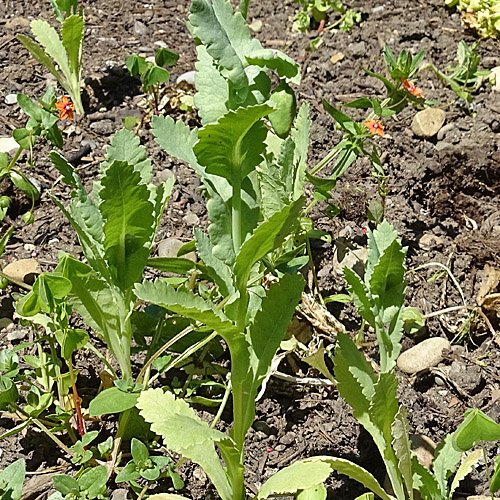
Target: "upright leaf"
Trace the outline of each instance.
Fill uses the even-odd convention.
[[[297,62],[287,55],[280,51],[276,51],[271,49],[262,49],[257,51],[253,52],[246,56],[248,63],[276,71],[281,79],[285,79],[287,82],[299,85],[301,77],[300,72],[300,67]]]
[[[261,305],[248,329],[247,338],[250,347],[248,359],[242,359],[239,353],[231,352],[232,368],[231,380],[233,387],[234,426],[232,434],[236,442],[242,445],[247,431],[254,421],[255,415],[255,399],[259,387],[269,371],[273,359],[284,336],[295,309],[300,300],[305,283],[301,275],[284,275],[279,282],[272,285],[263,299]]]
[[[259,260],[263,258],[266,254],[280,246],[286,237],[291,233],[293,229],[299,222],[299,214],[301,210],[303,202],[302,197],[291,204],[285,207],[282,211],[275,214],[268,220],[262,223],[254,232],[251,237],[244,242],[237,256],[234,268],[234,273],[236,277],[238,289],[246,287],[251,268]]]
[[[61,35],[62,37],[62,43],[67,53],[69,60],[69,68],[71,73],[78,75],[80,71],[81,59],[81,51],[84,32],[84,20],[82,16],[76,15],[71,15],[65,19],[62,25]]]
[[[104,228],[104,243],[105,257],[109,262],[115,283],[123,289],[129,288],[132,284],[140,279],[150,253],[150,243],[151,235],[154,230],[153,206],[149,201],[149,191],[146,185],[142,184],[140,174],[129,163],[115,160],[106,170],[105,175],[101,178],[102,188],[100,192],[101,202],[99,208],[105,221]]]
[[[199,38],[206,47],[208,52],[212,57],[223,69],[228,79],[234,87],[241,103],[245,100],[248,94],[248,79],[241,60],[236,51],[235,45],[245,36],[245,30],[248,30],[244,22],[235,27],[231,24],[225,26],[220,22],[227,19],[228,8],[232,10],[230,3],[223,0],[214,0],[213,4],[207,0],[193,0],[191,6],[191,14],[188,21],[192,24],[195,36]],[[218,13],[223,19],[218,18],[214,8],[218,8]],[[233,17],[237,18],[238,14]],[[234,15],[230,12],[230,16]]]
[[[413,481],[412,460],[411,447],[409,437],[409,427],[407,415],[407,410],[405,406],[400,406],[398,411],[394,418],[391,426],[393,437],[392,447],[398,462],[397,467],[404,481],[408,495],[411,500],[413,499]]]
[[[36,40],[45,48],[46,52],[55,62],[59,67],[62,73],[69,82],[71,73],[70,71],[69,63],[65,48],[55,29],[50,26],[46,21],[40,20],[35,20],[31,22],[30,26]]]

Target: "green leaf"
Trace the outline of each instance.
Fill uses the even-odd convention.
[[[427,468],[420,464],[417,457],[413,454],[412,459],[412,470],[413,474],[412,479],[414,490],[418,491],[424,500],[441,500],[446,497],[445,494],[441,494],[440,488],[434,476]]]
[[[151,66],[143,77],[143,83],[145,87],[149,87],[154,85],[168,81],[170,77],[170,72],[167,70],[158,66]]]
[[[80,489],[77,481],[73,477],[66,475],[53,475],[53,480],[55,489],[65,496],[68,495],[79,495]]]
[[[477,462],[482,458],[483,454],[483,450],[479,449],[470,453],[465,457],[457,471],[453,479],[449,492],[449,498],[452,498],[453,495],[460,482],[471,472]]]
[[[8,242],[14,231],[14,226],[11,226],[6,232],[5,234],[1,236],[0,241],[0,257],[4,252],[5,248]]]
[[[252,266],[261,259],[268,253],[279,247],[287,236],[292,233],[294,228],[299,222],[299,214],[302,208],[303,198],[301,197],[260,225],[247,240],[243,243],[235,261],[234,272],[236,276],[238,290],[246,287]]]
[[[120,470],[116,476],[115,481],[116,483],[134,481],[140,478],[140,474],[138,470],[134,461],[129,461],[123,469]],[[132,438],[133,440],[136,438]]]
[[[61,35],[62,37],[62,43],[66,51],[69,61],[69,69],[72,74],[79,76],[81,67],[81,57],[84,33],[84,20],[82,16],[76,15],[71,15],[65,19],[62,25]]]
[[[47,68],[47,69],[56,79],[65,89],[66,87],[66,83],[61,74],[56,68],[52,61],[45,53],[42,47],[30,38],[22,34],[18,34],[17,38],[22,44],[32,55],[38,62]]]
[[[103,465],[99,465],[86,470],[79,479],[78,483],[81,491],[86,493],[85,497],[91,499],[95,498],[104,493],[106,489],[107,475],[107,468]]]
[[[146,281],[141,284],[136,284],[134,292],[139,299],[155,304],[197,321],[199,321],[215,331],[225,339],[241,335],[237,329],[219,309],[212,303],[184,288],[177,289],[160,280],[153,282]]]
[[[448,486],[447,481],[451,474],[456,471],[456,466],[459,462],[463,454],[462,450],[458,449],[454,442],[454,433],[452,434],[448,434],[439,444],[435,451],[435,457],[432,463],[432,469],[436,480],[438,484],[441,495],[444,498],[448,496]]]
[[[264,500],[272,494],[294,493],[301,489],[305,489],[323,483],[333,470],[345,475],[359,482],[378,496],[383,500],[391,500],[391,498],[382,488],[375,478],[366,470],[349,461],[344,459],[325,456],[317,456],[294,463],[293,465],[281,470],[264,483],[255,500]]]
[[[500,490],[500,456],[497,456],[495,459],[490,485],[490,492],[493,494]]]
[[[139,393],[133,393],[121,391],[119,388],[114,386],[104,390],[97,395],[89,404],[89,412],[91,416],[97,416],[109,414],[120,413],[134,407],[139,397]]]
[[[131,451],[132,457],[137,466],[141,468],[145,466],[144,465],[149,458],[149,452],[147,447],[139,440],[135,438],[132,438],[131,443]]]
[[[71,74],[66,50],[55,29],[50,26],[46,21],[40,20],[35,20],[31,22],[30,26],[35,38],[41,46],[43,46],[46,52],[55,62],[59,67],[62,73],[69,82],[71,78]]]
[[[12,379],[4,375],[0,375],[0,411],[10,411],[12,410],[11,406],[17,402],[19,395],[16,385],[13,383]]]
[[[207,173],[224,177],[230,181],[237,172],[243,180],[262,160],[262,154],[265,148],[264,141],[267,131],[262,119],[274,109],[264,104],[239,109],[235,111],[230,111],[214,124],[209,124],[199,131],[198,135],[199,141],[193,148],[199,163],[206,167]]]
[[[413,481],[412,462],[411,447],[409,437],[409,425],[407,415],[407,410],[405,406],[400,406],[393,420],[391,427],[393,438],[392,445],[397,461],[397,467],[402,477],[406,487],[406,491],[409,492],[410,498],[411,500],[413,497]]]
[[[202,421],[188,405],[184,400],[176,400],[174,395],[170,393],[165,393],[160,389],[151,389],[142,393],[137,403],[139,410],[144,419],[151,424],[151,429],[162,437],[169,448],[200,465],[214,484],[218,492],[223,500],[232,500],[232,491],[225,471],[214,448],[214,442],[228,440],[226,435],[214,429],[210,428],[206,422]]]
[[[216,122],[229,110],[229,90],[227,82],[215,67],[213,58],[209,55],[205,46],[201,45],[196,48],[197,52],[198,58],[195,64],[196,71],[195,82],[197,92],[194,97],[194,102],[202,121],[203,125]]]
[[[134,170],[140,172],[142,183],[146,184],[152,181],[152,163],[147,157],[147,152],[145,147],[140,144],[140,138],[130,131],[123,129],[115,133],[110,142],[110,146],[107,147],[105,156],[107,164],[111,164],[115,160],[126,162],[134,167]]]
[[[201,231],[195,228],[194,232],[196,243],[200,258],[202,259],[212,279],[219,287],[221,294],[225,297],[235,292],[233,286],[231,269],[223,262],[214,256],[213,247],[208,236]]]
[[[309,103],[304,103],[299,109],[291,134],[295,146],[294,151],[294,171],[293,194],[292,199],[295,200],[302,196],[304,191],[305,175],[307,164],[307,159],[309,148],[311,119],[309,117]]]
[[[291,130],[292,124],[296,114],[296,98],[293,89],[283,80],[276,89],[274,89],[268,101],[274,106],[275,110],[269,114],[269,120],[275,133],[281,138],[286,138]]]
[[[233,86],[241,103],[247,98],[249,83],[241,60],[234,45],[242,39],[249,38],[249,32],[240,13],[234,14],[232,25],[223,24],[232,14],[232,8],[229,2],[222,0],[214,0],[213,4],[205,0],[193,0],[191,6],[191,13],[189,21],[193,27],[193,34],[199,38],[206,47],[207,51],[223,70],[224,75]]]
[[[26,468],[24,459],[18,459],[0,472],[1,498],[7,500],[21,500],[23,483],[26,473]]]
[[[297,500],[326,500],[327,496],[327,490],[324,484],[319,484],[307,489],[300,492],[297,496]]]
[[[13,130],[12,135],[18,144],[24,149],[30,150],[35,144],[34,132],[25,128],[21,128]]]
[[[290,57],[282,52],[269,49],[262,49],[245,56],[248,63],[276,71],[280,79],[284,79],[288,82],[298,85],[300,84],[301,77],[299,64]]]
[[[23,94],[17,94],[17,101],[22,110],[29,116],[39,122],[42,120],[42,108],[37,104],[33,102],[30,98]]]
[[[10,174],[9,176],[11,180],[15,185],[17,187],[33,200],[37,200],[40,196],[40,192],[36,187],[22,172],[15,170],[11,170]]]
[[[153,206],[149,200],[149,191],[146,185],[142,184],[140,175],[131,164],[114,160],[106,170],[104,175],[101,179],[102,187],[99,193],[101,200],[99,207],[105,222],[104,227],[104,243],[105,257],[109,263],[114,281],[123,290],[127,289],[140,279],[150,253],[150,244],[151,235],[154,230]]]
[[[55,168],[62,174],[64,182],[73,188],[73,195],[79,197],[81,201],[85,201],[88,197],[87,193],[84,188],[80,178],[73,166],[61,155],[56,152],[52,151],[49,156]]]
[[[477,408],[473,408],[466,411],[464,415],[464,420],[459,426],[453,434],[455,445],[463,451],[467,451],[480,441],[495,441],[500,440],[500,425]]]
[[[344,277],[348,284],[348,291],[361,317],[373,327],[375,326],[375,318],[371,309],[372,305],[367,288],[358,275],[352,270],[344,266]]]
[[[234,426],[232,434],[236,442],[242,445],[247,431],[255,419],[255,399],[259,386],[267,375],[273,359],[286,332],[288,326],[296,307],[300,301],[305,282],[301,275],[284,275],[279,282],[272,285],[263,299],[261,305],[248,329],[247,340],[249,344],[249,359],[230,344],[231,355],[233,398]]]
[[[78,349],[82,348],[88,343],[89,337],[88,333],[84,330],[78,329],[69,329],[64,332],[60,331],[55,333],[57,340],[61,346],[61,354],[64,359],[69,360],[71,359],[72,353]]]
[[[147,259],[147,266],[151,267],[160,271],[178,274],[186,274],[191,272],[197,267],[195,263],[191,260],[178,257],[168,258],[170,257],[155,257]]]
[[[163,47],[161,47],[155,51],[155,63],[159,66],[172,66],[176,63],[179,58],[179,54],[174,51],[168,49]]]

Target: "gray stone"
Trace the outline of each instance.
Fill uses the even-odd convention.
[[[159,257],[173,258],[177,257],[178,250],[183,246],[183,242],[175,238],[167,238],[159,243],[157,249]],[[182,256],[182,257],[196,262],[196,255],[194,251]]]
[[[411,128],[414,134],[419,137],[431,137],[437,134],[445,122],[446,114],[442,109],[434,108],[427,108],[417,113],[412,120]]]
[[[26,336],[27,332],[28,331],[20,329],[16,329],[18,330],[13,330],[8,332],[6,338],[7,336],[7,340],[11,342],[24,339]]]
[[[136,20],[134,24],[133,31],[137,34],[141,35],[142,34],[146,34],[148,31],[148,29],[146,25],[140,21],[138,20]]]
[[[366,45],[364,41],[359,42],[351,44],[349,47],[349,51],[353,57],[361,57],[365,55],[366,53]]]
[[[192,226],[197,226],[199,223],[199,217],[195,214],[192,212],[188,212],[183,218],[183,220],[187,225]]]
[[[443,360],[443,350],[450,350],[450,342],[446,339],[440,337],[427,339],[404,352],[400,355],[397,361],[397,365],[400,370],[408,374],[414,374],[418,372],[429,368],[435,366]]]
[[[124,488],[119,488],[113,490],[110,496],[110,500],[127,500],[127,498],[128,490]]]
[[[17,103],[17,94],[12,93],[5,96],[5,103],[9,105],[12,105]]]
[[[194,86],[195,84],[195,78],[196,72],[197,71],[193,70],[184,73],[178,76],[175,83],[179,83],[184,81]]]
[[[108,119],[103,119],[105,120],[98,121],[90,124],[90,129],[99,134],[106,135],[111,135],[114,131],[114,122]]]
[[[0,153],[4,153],[11,154],[15,153],[19,148],[19,144],[11,137],[0,137]]]

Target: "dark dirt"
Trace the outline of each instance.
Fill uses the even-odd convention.
[[[430,280],[441,267],[417,267],[436,262],[447,265],[462,288],[467,306],[475,306],[487,265],[500,267],[500,169],[499,132],[500,95],[487,84],[475,95],[472,115],[460,103],[446,107],[448,131],[440,140],[415,138],[409,127],[415,110],[409,109],[386,123],[386,136],[378,140],[388,178],[386,218],[395,225],[408,249],[408,303],[426,314],[463,303],[456,287],[446,276]],[[309,164],[314,165],[338,141],[339,135],[320,103],[323,98],[339,106],[348,97],[382,95],[381,82],[363,73],[361,67],[383,72],[382,46],[387,43],[394,52],[425,50],[427,59],[441,69],[453,62],[458,41],[474,42],[476,37],[462,25],[459,14],[445,9],[443,0],[387,1],[352,0],[345,3],[363,13],[363,22],[348,32],[325,32],[320,50],[308,55],[305,48],[316,33],[302,34],[290,32],[296,5],[291,2],[253,1],[248,21],[262,20],[262,30],[256,34],[266,47],[279,48],[302,63],[303,82],[298,90],[299,101],[309,101],[313,123]],[[122,127],[122,116],[136,116],[141,94],[139,81],[129,76],[123,62],[130,53],[152,54],[160,41],[182,54],[170,79],[194,68],[195,49],[184,24],[190,2],[169,0],[88,2],[84,1],[86,28],[84,71],[86,116],[66,128],[63,153],[69,158],[87,143],[92,149],[79,163],[79,172],[89,188],[112,133]],[[317,454],[329,454],[354,460],[383,480],[383,465],[370,438],[356,423],[349,408],[333,390],[272,379],[257,409],[257,420],[247,439],[247,488],[252,494],[269,475],[297,459]],[[429,319],[424,336],[463,337],[439,366],[448,374],[445,381],[433,372],[414,378],[399,373],[401,401],[408,407],[412,432],[424,434],[436,442],[458,425],[466,408],[479,407],[497,421],[500,417],[500,368],[498,318],[486,310],[495,332],[496,340],[480,315],[470,320],[468,310],[458,310]],[[3,257],[2,264],[35,255],[43,270],[54,269],[59,249],[74,254],[81,252],[75,233],[51,201],[47,191],[66,201],[69,195],[48,159],[49,147],[41,140],[35,149],[36,167],[29,172],[42,186],[42,197],[35,210],[35,224],[25,227],[18,218],[30,205],[19,193],[13,193],[15,202],[1,229],[13,222],[16,229]],[[5,95],[21,92],[33,97],[42,95],[51,79],[44,68],[34,62],[14,36],[18,33],[29,34],[28,21],[35,18],[52,20],[49,3],[6,0],[0,4],[0,136],[8,136],[25,121],[17,105],[6,105]],[[176,183],[157,241],[173,236],[188,242],[194,225],[205,225],[206,217],[196,178],[188,168],[167,157],[154,142],[146,126],[138,132],[156,168],[157,180],[174,174]],[[362,229],[367,226],[367,206],[378,190],[369,165],[359,160],[341,179],[333,199],[342,208],[339,217],[331,219],[318,208],[312,215],[317,228],[329,231],[334,239],[344,235],[362,248],[366,242]],[[54,472],[53,466],[66,464],[48,441],[34,429],[0,443],[2,467],[23,456],[29,471]],[[344,292],[344,282],[336,264],[335,244],[314,244],[322,295]],[[203,499],[211,488],[204,474],[193,466],[183,466],[186,496]],[[98,366],[93,358],[80,356],[77,360],[84,399],[95,395]],[[453,102],[454,94],[441,86],[432,72],[419,75],[418,84],[426,97],[444,103]],[[329,498],[351,499],[362,492],[358,485],[340,476],[332,476],[328,482]],[[500,41],[489,39],[481,43],[482,67],[488,70],[500,64]],[[486,492],[484,469],[480,468],[459,487],[461,496]],[[30,339],[28,331],[13,325],[0,331],[2,348]],[[331,311],[354,332],[361,325],[350,307],[331,306]],[[8,290],[3,292],[1,317],[12,316]],[[40,498],[51,482],[37,481],[32,498]],[[15,425],[7,415],[0,420],[1,432]],[[281,369],[296,376],[315,375],[297,371],[287,365]],[[334,65],[329,59],[339,52],[345,57]],[[411,347],[418,339],[405,338],[403,349]]]

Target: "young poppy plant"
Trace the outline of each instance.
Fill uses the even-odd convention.
[[[414,85],[414,83],[407,79],[401,78],[401,80],[406,91],[418,98],[424,98],[423,93],[422,95],[422,90]]]
[[[369,119],[364,122],[365,127],[368,129],[371,134],[376,135],[384,136],[384,126],[379,120]]]
[[[56,107],[59,111],[59,117],[61,120],[68,119],[71,121],[74,119],[73,112],[74,114],[74,106],[70,99],[66,96],[62,96],[61,100],[56,103]]]

